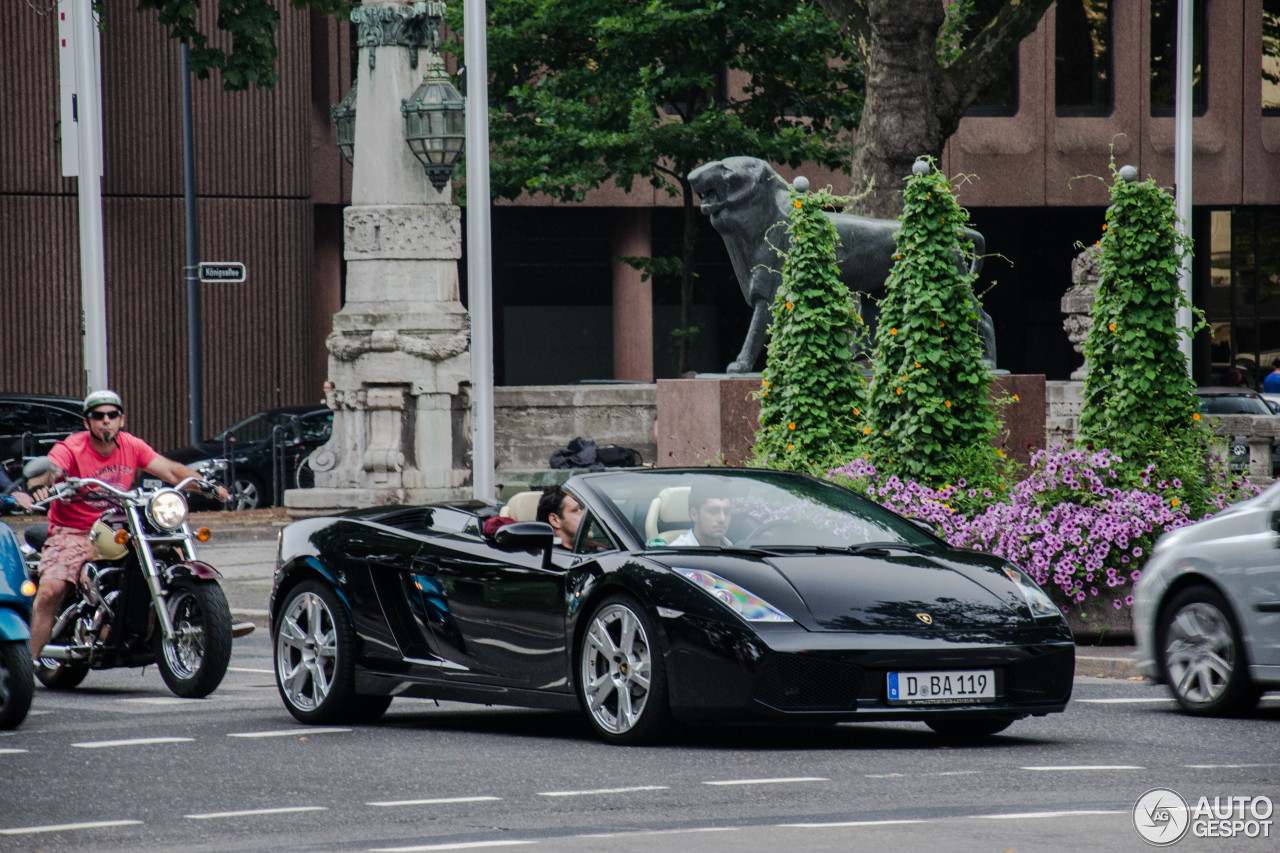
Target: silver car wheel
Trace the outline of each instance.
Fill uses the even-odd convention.
[[[334,617],[325,602],[313,592],[305,592],[292,599],[282,615],[276,642],[276,669],[283,693],[290,704],[302,711],[315,710],[323,703],[333,686],[338,656],[338,643]]]
[[[1180,696],[1192,703],[1207,703],[1217,701],[1229,687],[1236,662],[1236,653],[1232,628],[1226,617],[1217,607],[1205,602],[1193,602],[1184,607],[1175,614],[1166,633],[1165,662],[1171,688]]]
[[[581,660],[581,673],[583,688],[589,712],[602,730],[615,734],[625,733],[637,725],[645,711],[651,690],[652,648],[644,626],[634,612],[624,605],[615,603],[604,607],[594,615],[585,638]]]

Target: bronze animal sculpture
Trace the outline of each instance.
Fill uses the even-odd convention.
[[[766,161],[751,157],[732,157],[700,166],[689,174],[690,183],[700,198],[701,209],[724,240],[744,298],[752,308],[752,316],[741,351],[727,369],[729,373],[751,372],[766,337],[773,300],[781,281],[779,253],[790,248],[786,225],[789,201],[788,184]],[[883,296],[896,249],[895,236],[900,227],[898,221],[829,212],[840,239],[836,255],[841,279],[862,304],[860,311],[873,337],[877,313],[874,301]],[[978,329],[985,342],[987,367],[994,368],[996,363],[994,328],[990,316],[978,306]],[[973,260],[966,272],[975,274],[980,271],[986,242],[980,233],[966,229],[966,237],[973,242]],[[964,273],[963,258],[957,253],[957,264]]]

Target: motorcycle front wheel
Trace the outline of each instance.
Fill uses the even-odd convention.
[[[30,707],[34,690],[34,683],[29,648],[26,642],[20,641],[0,642],[0,730],[14,729],[23,721]]]
[[[164,682],[175,695],[186,698],[202,698],[217,688],[226,672],[232,650],[232,627],[229,606],[217,581],[182,581],[173,583],[168,596],[168,608],[174,631],[173,639],[166,640],[158,629],[155,642],[157,662]]]

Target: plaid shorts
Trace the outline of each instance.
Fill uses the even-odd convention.
[[[51,525],[45,544],[41,551],[38,574],[41,579],[47,578],[63,580],[73,584],[78,583],[84,563],[93,558],[96,552],[88,531]]]

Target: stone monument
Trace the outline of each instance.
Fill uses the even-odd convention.
[[[327,402],[335,410],[332,439],[310,457],[316,487],[286,491],[285,504],[292,516],[305,516],[359,507],[470,498],[470,389],[469,318],[459,299],[458,260],[461,255],[460,209],[452,203],[450,184],[437,191],[405,141],[400,103],[411,96],[424,74],[418,67],[419,48],[437,43],[443,2],[400,3],[393,0],[367,0],[350,13],[359,30],[360,76],[357,98],[351,206],[344,211],[344,254],[347,264],[346,300],[328,338],[328,377],[336,385]]]
[[[1091,312],[1099,282],[1099,259],[1098,250],[1091,246],[1080,252],[1072,262],[1071,267],[1072,287],[1067,290],[1060,302],[1060,309],[1067,315],[1063,325],[1076,352],[1086,359],[1083,364],[1071,373],[1070,380],[1083,381],[1088,374],[1089,364],[1083,352],[1083,346],[1092,325]]]

